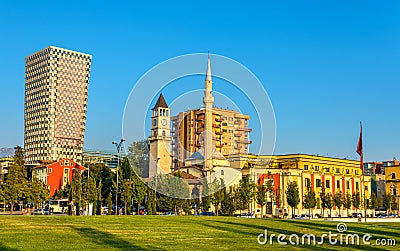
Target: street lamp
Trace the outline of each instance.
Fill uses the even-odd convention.
[[[122,145],[125,140],[125,139],[122,138],[118,144],[116,141],[111,142],[113,143],[112,144],[116,145],[117,150],[118,154],[117,160],[116,175],[116,187],[115,204],[116,208],[115,211],[115,215],[117,215],[118,211],[118,180],[119,174],[118,170],[119,166],[120,153],[122,146]]]

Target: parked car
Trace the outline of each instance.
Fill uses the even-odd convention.
[[[213,212],[202,212],[197,215],[201,216],[215,216],[215,213]]]
[[[171,211],[167,211],[169,212],[165,212],[165,213],[161,215],[172,216],[176,215],[175,212]]]
[[[358,218],[358,215],[361,214],[361,217],[363,217],[362,213],[358,212],[360,213],[352,213],[353,214],[349,217],[352,218]]]
[[[35,209],[32,213],[34,215],[49,215],[49,210],[45,208],[37,208],[39,209]]]
[[[307,214],[302,214],[298,216],[294,219],[303,220],[309,220],[310,218],[311,217]]]
[[[255,218],[255,215],[252,213],[243,213],[237,216],[235,217],[246,218]]]

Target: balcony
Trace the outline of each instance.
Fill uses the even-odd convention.
[[[246,128],[248,127],[244,128],[244,131],[247,132],[252,132],[252,129],[250,128]]]
[[[215,117],[215,121],[219,122],[223,122],[223,119],[220,117]]]
[[[221,130],[217,130],[216,129],[215,134],[220,135],[224,134],[223,133]]]
[[[219,123],[214,123],[213,122],[212,127],[216,128],[220,128],[221,126],[221,124]]]

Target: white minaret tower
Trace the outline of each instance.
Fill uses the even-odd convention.
[[[204,95],[203,102],[205,106],[205,129],[203,134],[204,140],[204,167],[205,171],[212,171],[213,167],[212,157],[213,147],[213,137],[212,126],[213,120],[212,113],[214,98],[212,95],[212,79],[210,61],[210,56],[208,56],[208,61],[206,74],[205,85],[205,90]]]

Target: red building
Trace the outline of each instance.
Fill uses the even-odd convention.
[[[86,169],[72,160],[67,158],[56,161],[50,161],[42,162],[41,166],[34,167],[33,171],[33,175],[46,184],[50,191],[50,197],[57,193],[61,189],[63,189],[70,181],[71,183],[75,171],[79,170],[80,173]]]

